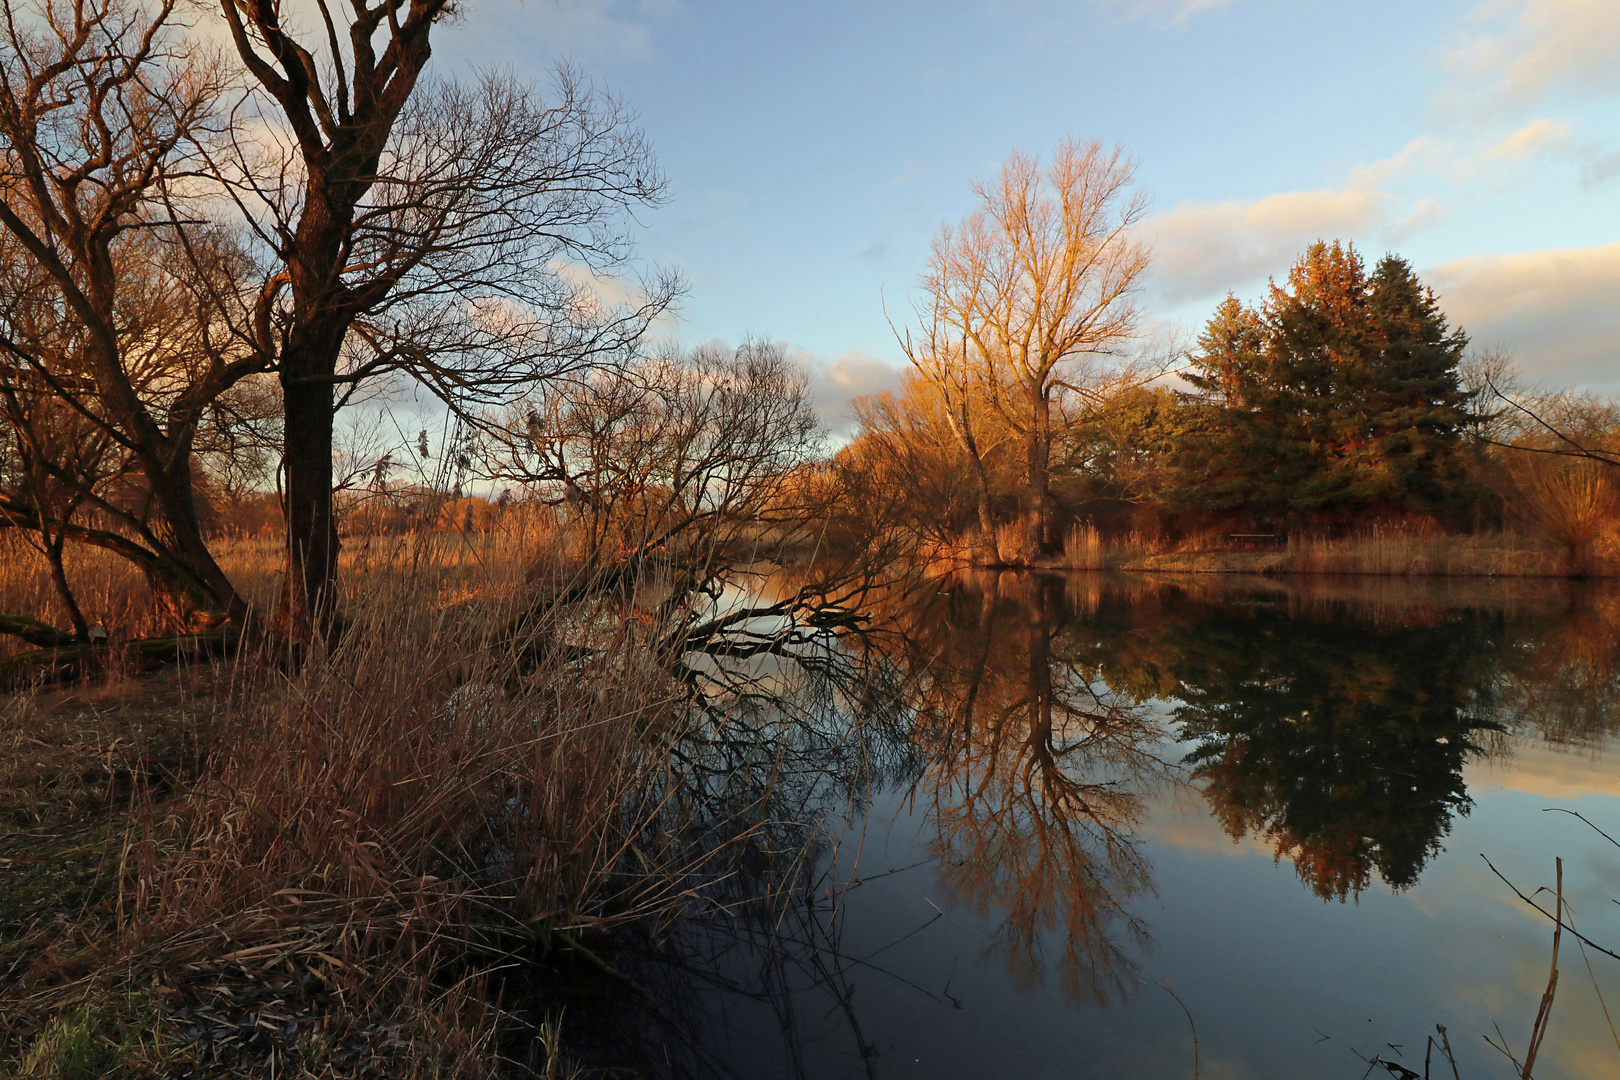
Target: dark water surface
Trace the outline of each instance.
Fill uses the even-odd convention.
[[[1559,582],[1169,579],[1001,575],[947,584],[872,612],[872,634],[839,655],[866,666],[860,686],[831,673],[799,690],[811,704],[752,744],[734,719],[713,734],[709,796],[773,809],[727,857],[728,879],[705,894],[707,910],[624,964],[667,1005],[656,1027],[680,1033],[660,1056],[676,1074],[760,1077],[1193,1077],[1195,1024],[1199,1077],[1364,1077],[1375,1054],[1424,1075],[1426,1038],[1445,1024],[1462,1080],[1518,1074],[1485,1035],[1521,1057],[1550,972],[1552,926],[1494,875],[1482,855],[1526,893],[1554,883],[1554,857],[1564,858],[1564,897],[1582,934],[1620,953],[1620,850],[1565,808],[1620,838],[1620,757],[1608,748],[1620,724],[1620,590]],[[1620,1022],[1620,962],[1564,937],[1551,1024],[1534,1073],[1540,1078],[1620,1076],[1620,1053],[1598,997]],[[1453,1075],[1437,1049],[1429,1075]]]

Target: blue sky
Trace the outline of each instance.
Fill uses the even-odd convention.
[[[889,386],[900,359],[883,308],[901,319],[934,230],[970,209],[970,180],[990,174],[1014,148],[1043,155],[1065,136],[1121,142],[1140,160],[1138,177],[1154,199],[1142,232],[1156,243],[1154,276],[1141,299],[1146,314],[1194,333],[1226,290],[1252,298],[1316,236],[1352,240],[1371,258],[1391,249],[1409,258],[1477,343],[1509,349],[1530,378],[1620,392],[1620,2],[1616,0],[1000,0],[972,3],[751,3],[686,0],[506,0],[472,5],[438,44],[442,72],[499,64],[541,80],[564,57],[635,107],[671,182],[670,204],[643,216],[642,257],[683,271],[691,287],[675,332],[688,343],[761,334],[799,352],[833,421],[847,396]]]

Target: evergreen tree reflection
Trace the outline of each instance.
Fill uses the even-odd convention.
[[[1492,725],[1478,717],[1500,642],[1500,620],[1458,615],[1416,627],[1338,620],[1323,622],[1220,611],[1210,613],[1195,629],[1204,648],[1186,651],[1178,674],[1182,737],[1197,742],[1188,757],[1216,815],[1234,839],[1250,832],[1268,838],[1278,856],[1292,858],[1303,880],[1324,898],[1344,899],[1368,887],[1372,870],[1397,890],[1414,885],[1425,863],[1438,852],[1453,816],[1470,808],[1462,771],[1478,732]]]

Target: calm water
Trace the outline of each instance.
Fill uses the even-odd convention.
[[[615,959],[664,1004],[651,1018],[624,1007],[606,1041],[639,1042],[658,1072],[742,1077],[1193,1077],[1195,1026],[1200,1077],[1363,1077],[1375,1054],[1423,1074],[1426,1037],[1445,1024],[1463,1080],[1517,1075],[1486,1035],[1521,1055],[1550,970],[1551,923],[1515,897],[1482,856],[1527,893],[1554,882],[1554,856],[1564,858],[1564,895],[1583,934],[1620,951],[1620,851],[1563,807],[1620,837],[1620,781],[1610,743],[1620,726],[1620,590],[1553,582],[1245,581],[1003,575],[954,583],[873,611],[870,633],[828,653],[808,684],[778,669],[756,670],[762,701],[792,685],[796,707],[725,708],[697,744],[683,799],[717,839],[704,866],[699,915]],[[1565,937],[1552,1022],[1535,1071],[1540,1078],[1620,1076],[1620,1055],[1598,995],[1620,1021],[1620,963]],[[1451,1075],[1437,1051],[1430,1075]]]

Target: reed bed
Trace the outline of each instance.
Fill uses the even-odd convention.
[[[1574,563],[1564,549],[1537,536],[1511,533],[1452,534],[1381,526],[1348,536],[1300,535],[1265,537],[1195,536],[1172,541],[1135,533],[1121,537],[1108,537],[1086,522],[1068,529],[1061,552],[1049,565],[1054,569],[1225,573],[1417,576],[1539,577],[1620,576],[1620,545],[1610,538],[1595,545],[1592,557]]]
[[[1089,522],[1077,522],[1065,530],[1058,552],[1028,568],[1019,555],[1021,531],[1013,524],[997,529],[995,563],[985,563],[982,546],[970,535],[947,539],[935,538],[915,546],[915,560],[926,573],[938,577],[974,567],[1135,572],[1490,577],[1620,577],[1620,528],[1610,527],[1575,548],[1539,531],[1459,534],[1394,527],[1377,527],[1349,535],[1296,534],[1258,537],[1200,534],[1172,538],[1140,532],[1105,534]]]
[[[1559,552],[1513,534],[1457,535],[1418,533],[1394,528],[1378,528],[1359,535],[1338,538],[1290,536],[1283,554],[1284,566],[1289,572],[1394,576],[1565,576],[1571,572]]]
[[[416,587],[425,587],[432,574],[433,603],[453,602],[488,588],[504,590],[522,586],[525,576],[541,565],[551,574],[573,574],[586,564],[582,545],[548,509],[518,506],[472,529],[454,528],[396,532],[354,530],[343,536],[339,562],[345,587],[353,596],[368,594],[377,582],[413,575]],[[130,562],[100,548],[76,545],[65,552],[66,571],[89,624],[103,628],[113,640],[127,640],[173,633],[158,609],[144,576]],[[0,530],[0,613],[27,616],[61,628],[70,625],[67,614],[53,588],[43,559],[17,530]],[[249,602],[267,610],[276,603],[284,578],[286,553],[279,535],[218,537],[210,544],[217,561]],[[25,643],[0,636],[0,655],[27,647]]]
[[[346,631],[338,642],[287,665],[259,655],[141,681],[14,697],[5,713],[16,765],[54,740],[64,775],[98,755],[108,763],[106,781],[45,825],[72,823],[95,869],[79,913],[65,920],[31,919],[0,957],[0,1066],[66,1076],[89,1060],[97,1070],[153,1073],[186,1062],[265,1076],[490,1076],[505,1070],[562,1076],[554,1016],[514,1021],[491,991],[490,976],[523,954],[599,965],[588,940],[620,925],[664,918],[681,907],[692,858],[654,836],[681,696],[653,647],[654,628],[619,595],[586,610],[544,604],[578,568],[577,554],[546,529],[476,533],[434,533],[350,541]],[[10,767],[4,793],[9,810],[31,803],[49,779]],[[280,556],[273,544],[243,540],[237,558],[262,571]],[[7,850],[41,854],[40,839],[13,832]],[[152,707],[120,716],[120,703],[145,693]],[[225,1020],[274,1016],[271,1033]]]
[[[1620,577],[1620,534],[1603,533],[1576,560],[1563,545],[1541,536],[1515,533],[1452,534],[1395,527],[1377,527],[1346,536],[1303,534],[1256,537],[1202,534],[1173,538],[1139,532],[1107,535],[1088,521],[1069,525],[1058,552],[1032,569],[1180,573],[1515,577]],[[953,541],[935,541],[919,547],[917,559],[931,573],[940,576],[982,564],[981,548],[970,535]],[[997,567],[1021,567],[1021,528],[1013,524],[1001,526],[996,536]]]

